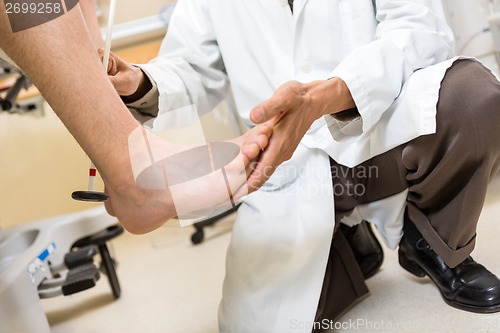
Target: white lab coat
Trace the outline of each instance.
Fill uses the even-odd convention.
[[[421,135],[435,132],[435,112],[441,80],[454,59],[445,61],[452,56],[454,45],[452,33],[445,22],[440,0],[295,0],[293,16],[286,0],[179,0],[158,58],[142,67],[156,83],[159,93],[159,109],[163,112],[194,103],[202,113],[211,109],[224,97],[230,80],[239,114],[250,125],[249,112],[256,104],[270,97],[279,86],[290,79],[305,82],[338,76],[347,83],[361,115],[357,121],[341,123],[328,116],[317,120],[306,134],[291,160],[284,163],[262,189],[246,197],[239,211],[227,257],[227,271],[219,314],[220,331],[232,333],[254,333],[309,332],[316,312],[330,246],[334,222],[334,208],[329,156],[344,165],[353,166]],[[386,243],[394,249],[399,242],[406,195],[405,191],[387,199],[358,207],[344,222],[354,224],[366,219],[376,224]],[[136,104],[155,108],[155,91]]]

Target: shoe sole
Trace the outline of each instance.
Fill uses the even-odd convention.
[[[423,267],[416,262],[410,260],[406,258],[402,257],[400,251],[398,254],[400,266],[407,271],[412,274],[418,277],[422,278],[428,276],[434,283],[436,287],[439,291],[443,299],[446,303],[452,307],[462,310],[475,313],[486,314],[498,312],[500,311],[500,304],[494,306],[486,307],[482,307],[474,306],[454,301],[447,298],[446,297],[437,286],[438,282],[433,279],[431,275],[427,273]]]

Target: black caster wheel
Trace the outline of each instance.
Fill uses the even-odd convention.
[[[201,229],[199,229],[192,235],[191,240],[193,244],[199,244],[203,241],[204,235],[204,231]]]

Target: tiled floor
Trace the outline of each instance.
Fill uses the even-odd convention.
[[[98,286],[88,291],[68,297],[61,297],[42,301],[54,333],[170,333],[217,333],[217,312],[224,272],[225,251],[230,238],[231,217],[207,231],[207,239],[201,246],[194,246],[189,242],[193,228],[183,228],[167,225],[150,234],[141,236],[123,235],[114,241],[115,254],[119,264],[118,270],[123,292],[122,296],[118,301],[114,301],[104,276],[99,282]],[[418,279],[400,268],[397,262],[397,252],[386,250],[386,258],[380,272],[367,282],[372,293],[339,320],[335,332],[385,332],[398,333],[433,332],[473,333],[500,332],[500,314],[479,315],[457,310],[446,305],[429,279]],[[473,257],[500,276],[500,223],[496,222],[500,214],[500,177],[491,186],[478,229],[477,244]]]

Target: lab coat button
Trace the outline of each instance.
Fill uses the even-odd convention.
[[[310,73],[312,69],[311,65],[307,63],[306,63],[301,66],[301,71],[304,73]]]

